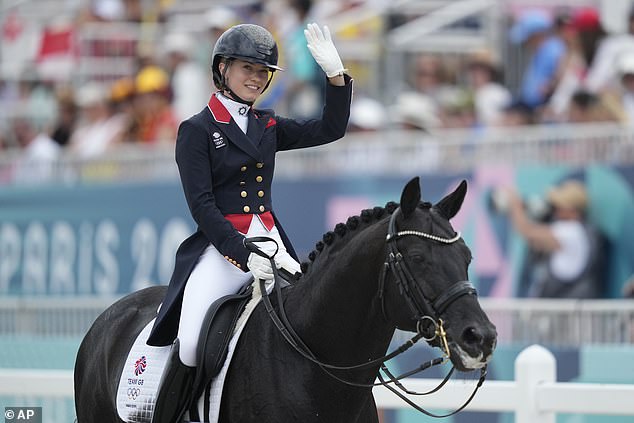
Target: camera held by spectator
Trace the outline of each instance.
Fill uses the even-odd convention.
[[[553,214],[553,205],[547,200],[549,199],[537,195],[533,195],[521,200],[521,202],[526,213],[531,219],[541,222],[548,222],[552,220]],[[508,191],[504,189],[493,189],[489,194],[488,203],[491,210],[497,213],[506,214],[509,212],[510,203],[510,199]]]

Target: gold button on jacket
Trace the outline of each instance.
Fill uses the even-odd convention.
[[[250,207],[248,206],[244,206],[243,209],[244,212],[246,213],[250,212]]]
[[[247,193],[246,191],[241,191],[240,195],[241,195],[242,198],[246,198],[248,194]]]

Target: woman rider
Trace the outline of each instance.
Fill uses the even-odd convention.
[[[327,76],[325,103],[320,119],[300,121],[277,116],[273,111],[252,108],[254,103],[269,85],[275,71],[279,70],[277,45],[269,31],[258,25],[242,24],[230,28],[217,40],[212,55],[212,76],[218,91],[212,94],[208,104],[203,110],[180,124],[176,142],[176,159],[186,200],[193,218],[198,226],[197,231],[181,244],[176,254],[175,270],[147,343],[154,346],[174,345],[163,376],[154,412],[153,422],[172,423],[181,418],[188,403],[194,374],[199,331],[208,308],[217,298],[235,293],[251,278],[270,280],[274,274],[269,260],[248,251],[244,244],[246,237],[265,236],[275,239],[281,248],[275,258],[275,266],[292,274],[300,271],[296,255],[273,210],[271,191],[276,152],[315,146],[332,142],[344,136],[349,116],[353,85],[325,26],[323,31],[315,24],[309,24],[305,31],[308,49]]]

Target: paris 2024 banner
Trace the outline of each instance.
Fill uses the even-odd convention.
[[[178,181],[139,184],[129,183],[86,184],[74,186],[46,185],[34,187],[5,186],[0,189],[0,296],[52,296],[67,295],[118,296],[150,285],[167,283],[173,269],[175,252],[179,245],[195,228]],[[634,272],[634,167],[591,166],[583,169],[548,165],[516,168],[506,167],[485,167],[463,174],[420,174],[423,200],[435,202],[455,188],[463,178],[468,181],[468,191],[463,207],[452,223],[462,233],[474,256],[469,277],[478,288],[480,295],[499,297],[523,296],[521,273],[526,254],[526,245],[513,230],[506,215],[492,207],[491,194],[502,187],[513,186],[528,204],[545,198],[548,188],[567,178],[581,179],[586,185],[590,196],[589,217],[607,239],[604,296],[611,298],[621,297],[622,288]],[[277,179],[273,186],[274,209],[302,258],[306,257],[322,234],[363,209],[384,205],[389,201],[398,201],[404,184],[414,175],[394,177],[359,176],[294,180]]]

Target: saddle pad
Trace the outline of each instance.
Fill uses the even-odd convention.
[[[218,374],[213,380],[210,387],[208,423],[218,423],[222,393],[226,376],[238,341],[247,321],[255,308],[262,299],[262,295],[258,283],[253,283],[253,293],[251,298],[247,304],[244,311],[237,322],[233,335],[228,346],[227,356],[223,366]],[[205,394],[199,400],[197,405],[200,415],[204,416],[204,410]],[[270,286],[268,290],[273,289]]]
[[[155,321],[151,320],[138,336],[133,345],[125,362],[118,387],[116,400],[118,416],[125,422],[132,423],[151,423],[155,400],[163,372],[172,346],[155,347],[145,344]]]

